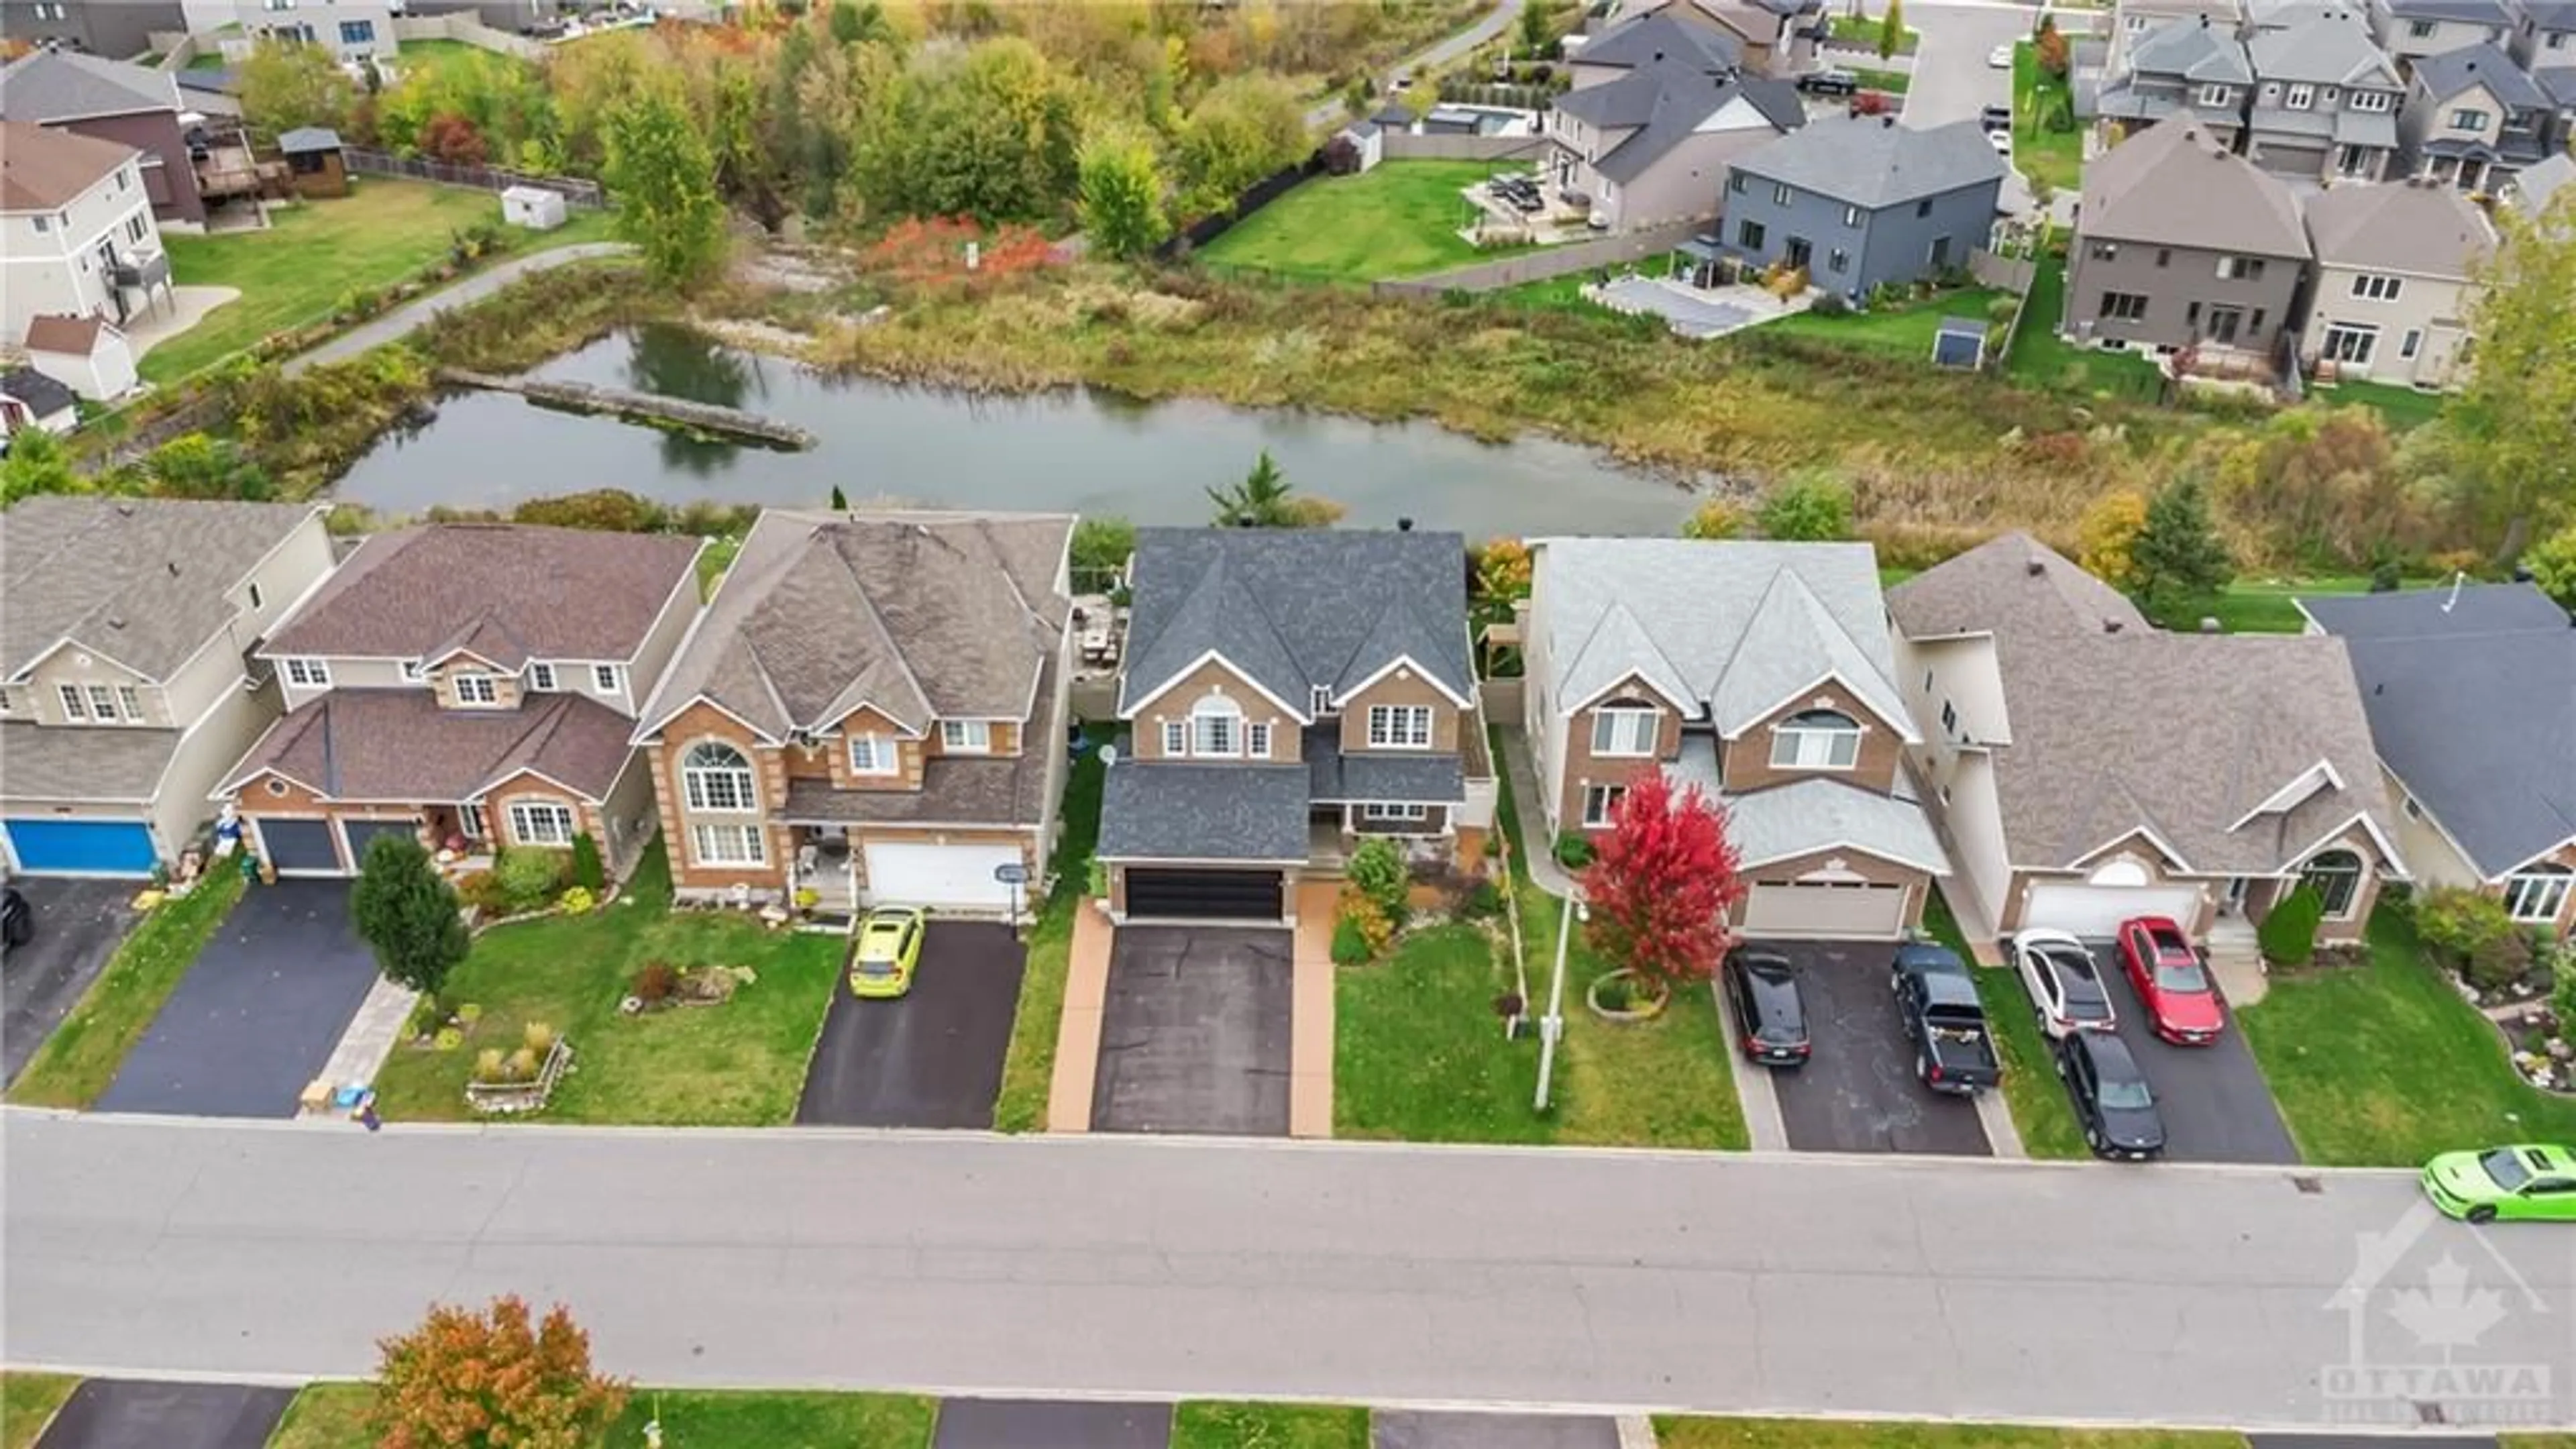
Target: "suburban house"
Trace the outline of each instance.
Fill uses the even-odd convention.
[[[2101,939],[2131,916],[2168,916],[2196,939],[2223,932],[2243,944],[2247,928],[2303,880],[2322,897],[2324,939],[2357,939],[2382,879],[2405,875],[2350,661],[2338,640],[2294,636],[2157,631],[2124,596],[2022,532],[2003,535],[1890,589],[1899,678],[1925,739],[1912,761],[1943,825],[1960,881],[1949,899],[1988,934],[2045,926]]]
[[[407,0],[397,9],[406,16],[433,17],[457,13],[471,13],[485,26],[511,33],[520,33],[561,20],[566,6],[559,0]]]
[[[141,181],[157,221],[165,226],[203,227],[207,215],[181,114],[189,110],[171,72],[75,52],[38,50],[0,69],[0,117],[135,148]]]
[[[2403,68],[2410,72],[2425,57],[2479,45],[2507,46],[2517,25],[2506,0],[2369,0],[2373,32],[2381,47]]]
[[[0,822],[0,857],[16,872],[140,877],[176,861],[214,809],[208,798],[225,771],[278,715],[280,697],[252,655],[278,621],[331,571],[333,552],[320,506],[45,495],[27,498],[0,514]]]
[[[2104,58],[2104,75],[2121,76],[2130,72],[2134,48],[2148,36],[2179,20],[2207,25],[2228,34],[2236,34],[2246,18],[2246,0],[2118,0]]]
[[[343,63],[396,54],[399,45],[394,16],[405,7],[390,0],[214,0],[212,8],[248,36],[320,45]],[[199,30],[217,27],[201,24]]]
[[[2566,612],[2530,584],[2517,583],[2299,600],[2313,630],[2335,636],[2348,647],[2388,789],[2399,805],[2397,835],[2406,859],[2423,885],[2477,888],[2500,899],[2514,920],[2564,936],[2576,932],[2576,633]]]
[[[1132,610],[1115,711],[1129,733],[1106,771],[1098,847],[1116,920],[1222,918],[1286,922],[1301,875],[1334,875],[1361,836],[1397,838],[1415,861],[1481,860],[1497,796],[1471,662],[1465,613],[1464,540],[1458,534],[1346,530],[1141,529],[1129,575]]]
[[[134,58],[151,52],[153,33],[186,33],[189,29],[182,0],[0,0],[0,34],[39,47],[52,44],[111,58]]]
[[[2127,49],[2125,68],[2109,72],[2095,106],[2113,144],[2170,118],[2195,121],[2224,147],[2233,150],[2240,133],[2246,98],[2254,80],[2250,57],[2232,25],[2205,16],[2172,20],[2134,40]]]
[[[2417,60],[2410,91],[2398,122],[2413,174],[2450,182],[2467,191],[2494,192],[2516,172],[2550,155],[2549,134],[2555,128],[2556,102],[2501,49],[2495,45],[2478,45]]]
[[[2576,149],[2576,57],[2562,63],[2548,64],[2554,58],[2545,53],[2541,57],[2542,64],[2534,65],[2530,72],[2534,81],[2549,98],[2555,113],[2548,145],[2552,155],[2565,154]]]
[[[1535,540],[1532,593],[1521,626],[1527,670],[1523,701],[1538,798],[1528,804],[1551,838],[1568,831],[1595,835],[1607,827],[1613,806],[1642,772],[1657,770],[1722,806],[1748,891],[1734,922],[1748,935],[1892,939],[1918,924],[1932,882],[1950,869],[1900,769],[1903,755],[1920,740],[1898,687],[1874,551],[1866,545],[1602,538]]]
[[[2308,320],[2301,328],[2302,360],[2324,379],[2361,378],[2425,388],[2448,386],[2466,358],[2476,269],[2491,255],[2499,239],[2485,212],[2454,188],[2430,183],[2336,187],[2305,199],[2305,216],[2317,264]]]
[[[1605,18],[1608,22],[1599,33],[1641,16],[1665,13],[1701,29],[1721,32],[1736,45],[1744,69],[1777,78],[1791,78],[1815,66],[1815,41],[1811,31],[1824,11],[1824,0],[1617,0]]]
[[[2561,152],[2517,174],[2509,184],[2508,191],[2512,204],[2526,220],[2537,221],[2570,182],[2576,182],[2576,158]]]
[[[641,717],[633,738],[648,758],[676,890],[684,898],[789,903],[808,890],[815,910],[837,915],[882,902],[1001,913],[1045,879],[1066,771],[1071,516],[987,513],[771,511],[765,511]]]
[[[1894,117],[1826,117],[1742,156],[1729,166],[1720,239],[1725,251],[1751,264],[1804,268],[1818,288],[1856,298],[1883,284],[1903,285],[1966,266],[1971,253],[1990,242],[2007,168],[1973,120],[1920,130],[1899,125]]]
[[[69,433],[77,427],[77,395],[66,385],[30,366],[21,365],[0,370],[0,437],[32,427],[59,435]]]
[[[1595,223],[1611,230],[1624,230],[1673,221],[1702,219],[1713,215],[1728,162],[1805,124],[1805,109],[1789,83],[1706,68],[1698,58],[1649,62],[1600,83],[1558,96],[1548,116],[1554,182],[1560,190],[1581,197]],[[1658,14],[1636,24],[1687,28]]]
[[[2231,152],[2196,121],[2176,120],[2150,129],[2091,163],[2086,169],[2059,332],[2076,340],[2113,348],[2144,347],[2166,350],[2200,345],[2268,355],[2292,317],[2311,250],[2295,196],[2285,182]]]
[[[150,201],[140,176],[140,154],[131,146],[11,121],[0,123],[0,310],[0,344],[37,348],[29,332],[43,317],[124,323],[155,287],[167,288],[171,277]],[[79,390],[80,381],[60,378]]]
[[[2576,68],[2576,0],[2514,0],[2515,23],[2510,46],[2514,59],[2536,73],[2545,69]]]
[[[1730,32],[1686,22],[1665,9],[1632,18],[1567,48],[1570,90],[1579,91],[1618,80],[1640,71],[1676,64],[1712,76],[1732,75],[1742,68],[1742,49]]]
[[[405,834],[466,859],[489,857],[497,846],[567,847],[587,833],[612,874],[622,875],[640,855],[657,825],[652,783],[630,743],[638,706],[670,662],[698,611],[694,538],[462,522],[402,529],[366,538],[256,652],[280,680],[287,712],[234,765],[215,794],[244,818],[253,850],[283,875],[352,875],[359,869],[375,835]]]
[[[2394,65],[2376,45],[2358,12],[2337,11],[2313,17],[2285,29],[2257,34],[2247,47],[2255,80],[2248,114],[2246,156],[2267,171],[2307,181],[2377,181],[2391,172],[2399,143],[2397,115],[2406,88]]]

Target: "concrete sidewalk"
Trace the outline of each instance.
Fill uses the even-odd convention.
[[[1534,884],[1550,895],[1561,899],[1575,893],[1576,885],[1572,877],[1555,858],[1549,840],[1539,839],[1533,845],[1534,832],[1543,828],[1544,820],[1532,757],[1523,731],[1506,727],[1496,730],[1519,822],[1524,866]]]
[[[417,992],[380,976],[369,989],[350,1025],[298,1107],[300,1119],[342,1121],[347,1114],[330,1106],[331,1093],[345,1086],[370,1086],[401,1039],[402,1030],[419,998]]]
[[[1100,901],[1085,898],[1076,907],[1066,987],[1051,1080],[1045,1131],[1053,1133],[1089,1132],[1115,928]]]
[[[1290,1136],[1300,1138],[1328,1138],[1332,1135],[1336,968],[1329,954],[1337,916],[1338,881],[1309,879],[1296,888],[1297,922],[1292,943],[1292,999],[1290,1109]]]

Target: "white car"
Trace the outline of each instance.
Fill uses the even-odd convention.
[[[2007,129],[1989,130],[1984,133],[1988,141],[1998,155],[2009,161],[2013,154],[2013,145],[2011,131]]]
[[[2012,955],[2043,1030],[2052,1038],[2061,1038],[2080,1031],[2110,1031],[2116,1028],[2116,1012],[2100,965],[2090,949],[2069,932],[2036,927],[2019,932],[2012,940]]]
[[[2011,69],[2014,63],[2015,45],[2011,42],[2004,42],[1989,52],[1988,63],[1992,69]]]

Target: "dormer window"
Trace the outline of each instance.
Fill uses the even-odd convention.
[[[1828,708],[1800,712],[1775,728],[1770,760],[1773,768],[1848,770],[1856,766],[1862,731],[1857,721],[1845,714]]]
[[[451,687],[455,700],[460,706],[477,707],[497,706],[498,701],[495,680],[489,675],[477,673],[460,673],[452,676]]]
[[[317,688],[328,688],[331,680],[327,664],[322,659],[295,657],[284,660],[284,670],[289,683],[298,687]]]
[[[943,748],[949,754],[988,754],[991,750],[989,722],[981,720],[948,720],[941,723]]]
[[[1660,711],[1650,706],[1624,705],[1605,705],[1595,711],[1592,731],[1591,754],[1597,758],[1622,757],[1650,757],[1654,752],[1658,733]]]
[[[899,767],[899,752],[894,741],[884,736],[869,734],[851,735],[848,740],[849,768],[856,775],[882,776],[895,774]]]
[[[1329,685],[1316,685],[1311,688],[1309,714],[1319,719],[1333,711],[1333,692]]]
[[[554,691],[559,687],[554,665],[547,662],[535,662],[530,665],[530,688],[539,691]]]
[[[1232,701],[1221,696],[1211,696],[1193,705],[1190,720],[1190,754],[1202,757],[1232,757],[1243,753],[1241,708]]]

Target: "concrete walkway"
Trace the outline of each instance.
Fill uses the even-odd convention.
[[[371,1086],[395,1047],[418,999],[418,993],[380,976],[370,989],[350,1025],[300,1105],[299,1118],[341,1121],[347,1114],[329,1107],[329,1093],[346,1086]],[[321,1099],[318,1107],[315,1101],[317,1088]]]
[[[1525,847],[1523,863],[1535,885],[1548,894],[1561,899],[1576,892],[1574,878],[1555,860],[1549,840],[1540,839],[1533,833],[1544,828],[1544,816],[1539,804],[1540,796],[1532,759],[1523,731],[1504,727],[1497,731],[1520,825],[1521,840]]]
[[[1089,1132],[1101,1041],[1109,971],[1115,928],[1098,901],[1086,899],[1077,906],[1045,1128],[1054,1133]]]
[[[172,287],[166,309],[145,309],[124,330],[130,348],[138,362],[154,348],[182,336],[202,322],[209,313],[240,298],[240,289],[225,286],[183,285]]]
[[[510,260],[408,304],[349,331],[285,363],[283,373],[290,378],[311,367],[347,361],[377,347],[402,338],[444,312],[483,300],[525,277],[574,262],[631,254],[635,249],[626,243],[585,243],[555,248]]]
[[[1297,923],[1293,934],[1290,1111],[1290,1136],[1317,1140],[1332,1136],[1336,968],[1330,955],[1339,885],[1336,881],[1308,880],[1296,888]]]

